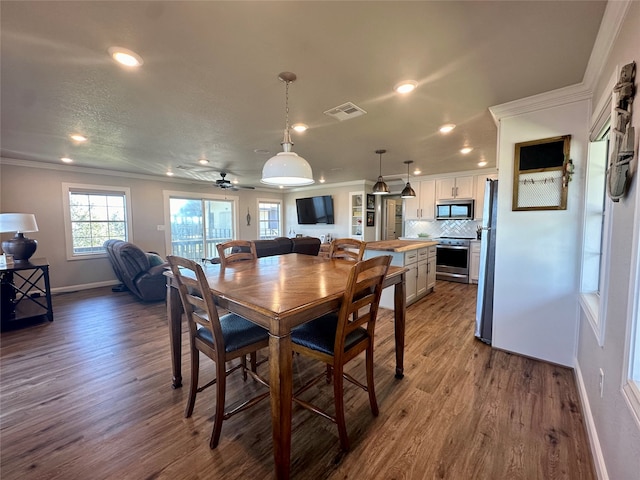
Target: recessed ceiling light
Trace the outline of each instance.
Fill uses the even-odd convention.
[[[73,161],[74,160],[68,157],[62,157],[60,160],[65,163],[72,163]]]
[[[168,176],[174,176],[174,173],[171,171],[167,171],[166,174]]]
[[[442,125],[439,130],[441,132],[439,133],[445,134],[449,133],[455,129],[456,125],[454,124],[444,124],[446,125]]]
[[[483,161],[478,162],[478,164],[476,164],[480,167],[483,167],[487,165],[487,162],[483,160]]]
[[[284,186],[282,185],[279,186],[280,189],[284,189]]]
[[[325,183],[325,181],[326,181],[324,177],[322,177],[319,179],[319,183]]]
[[[130,67],[137,67],[143,65],[143,59],[136,53],[132,51],[125,48],[119,47],[114,46],[109,48],[108,51],[112,58],[117,62],[125,66]]]
[[[70,135],[70,137],[73,141],[81,143],[87,141],[87,137],[83,136],[85,135],[77,134],[74,134]]]
[[[416,175],[420,175],[422,172],[419,168],[415,168],[413,174]]]
[[[235,179],[231,182],[234,184],[238,184],[240,182],[236,179]]]
[[[306,124],[302,123],[297,123],[292,125],[293,130],[299,133],[305,132],[309,127]]]
[[[465,147],[460,150],[460,153],[465,154],[465,155],[471,152],[474,149],[471,147]]]
[[[204,158],[199,159],[198,161],[201,165],[205,165],[209,163],[208,159]]]
[[[405,94],[413,91],[417,86],[417,82],[416,82],[412,80],[406,80],[399,83],[394,86],[394,90],[398,93]]]

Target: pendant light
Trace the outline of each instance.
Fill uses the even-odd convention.
[[[376,154],[379,154],[380,158],[380,173],[376,183],[373,188],[372,194],[376,195],[382,195],[389,194],[390,192],[389,188],[383,179],[381,172],[382,154],[386,153],[386,149],[380,149],[375,151]]]
[[[314,183],[312,170],[308,162],[302,157],[291,151],[293,144],[290,137],[289,126],[289,114],[288,97],[289,85],[296,80],[297,76],[291,72],[281,72],[278,77],[281,81],[285,83],[286,119],[283,142],[281,144],[284,152],[280,152],[268,160],[263,167],[261,182],[269,185],[286,186],[296,186],[309,185]]]
[[[409,172],[410,166],[413,162],[412,160],[408,160],[403,162],[408,165],[407,166],[407,181],[406,185],[402,191],[401,194],[401,198],[412,198],[416,197],[416,193],[415,192],[411,186],[409,181],[410,177],[410,173]]]

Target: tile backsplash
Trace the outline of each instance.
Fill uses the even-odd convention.
[[[440,221],[410,220],[404,221],[404,237],[418,237],[418,234],[426,234],[433,238],[443,236],[476,237],[476,228],[482,223],[472,220],[444,220]]]

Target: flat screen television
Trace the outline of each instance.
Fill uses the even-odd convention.
[[[316,224],[320,223],[327,224],[334,224],[334,218],[333,201],[330,195],[320,196],[304,198],[297,198],[296,201],[298,224]]]

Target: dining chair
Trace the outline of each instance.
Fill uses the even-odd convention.
[[[374,330],[382,288],[382,283],[391,261],[390,255],[376,257],[356,263],[351,267],[339,312],[326,315],[293,329],[291,333],[293,351],[324,362],[327,366],[327,371],[312,379],[294,393],[293,400],[301,406],[337,424],[341,446],[344,451],[349,451],[349,443],[344,414],[344,378],[368,392],[370,407],[374,417],[379,414],[374,385]],[[335,413],[333,416],[314,405],[300,398],[300,395],[326,376],[333,381]],[[345,364],[364,351],[366,351],[366,386],[344,371]]]
[[[245,380],[248,374],[258,382],[268,387],[268,383],[253,370],[246,367],[246,355],[268,347],[268,331],[233,313],[219,316],[202,267],[195,262],[181,257],[169,256],[167,258],[177,285],[189,328],[191,363],[191,377],[188,400],[184,415],[187,419],[192,415],[197,394],[212,385],[216,385],[216,404],[213,429],[210,441],[210,448],[214,449],[218,445],[223,421],[240,412],[256,404],[269,396],[269,391],[260,394],[244,401],[230,410],[225,412],[226,377],[235,370],[241,369]],[[199,388],[199,355],[200,351],[214,361],[216,366],[216,378]],[[226,363],[237,358],[241,359],[239,364],[227,370]]]
[[[333,240],[330,245],[329,258],[340,258],[355,261],[361,261],[363,257],[366,245],[366,242],[350,238],[339,238]]]
[[[225,267],[235,262],[239,261],[256,260],[257,256],[255,245],[252,241],[244,240],[233,240],[226,242],[217,244],[216,248],[217,248],[222,267]]]

